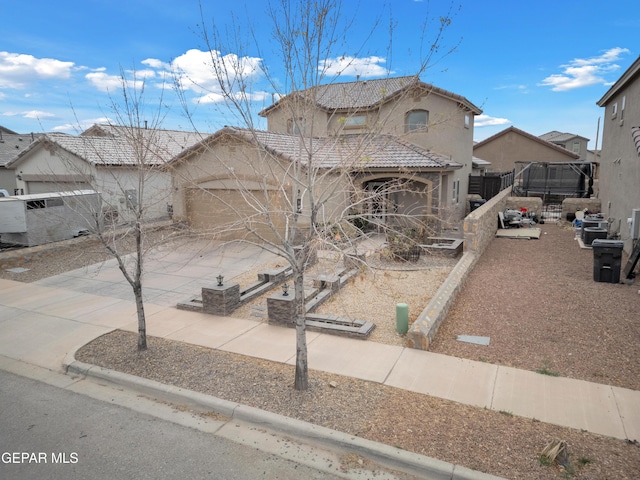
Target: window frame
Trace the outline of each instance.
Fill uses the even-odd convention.
[[[305,135],[306,129],[306,120],[303,116],[297,119],[291,118],[287,120],[287,132],[292,135]]]
[[[574,140],[572,146],[572,152],[580,155],[581,151],[580,141],[576,140]]]
[[[359,128],[366,127],[367,123],[367,116],[364,114],[360,114],[356,115],[352,115],[344,117],[343,126],[345,128]]]
[[[405,117],[405,133],[422,132],[428,131],[429,111],[424,109],[413,109],[406,112]],[[424,114],[425,119],[424,123],[411,122],[411,116],[415,114]]]

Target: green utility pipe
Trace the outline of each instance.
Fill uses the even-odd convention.
[[[399,334],[406,334],[408,331],[408,320],[409,316],[408,311],[408,305],[404,303],[398,303],[396,306],[396,329]]]

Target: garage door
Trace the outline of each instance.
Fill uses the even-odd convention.
[[[33,194],[57,192],[80,190],[89,190],[93,188],[89,185],[84,183],[72,182],[56,182],[34,181],[27,181],[27,191],[29,194]]]
[[[246,239],[254,241],[259,240],[256,236],[251,234],[250,230],[269,240],[275,240],[275,234],[267,222],[267,216],[253,208],[239,191],[229,190],[188,189],[186,205],[190,227],[197,230],[210,232],[222,240]],[[281,234],[284,230],[283,216],[276,212],[283,209],[282,193],[271,190],[269,200],[269,217]],[[260,191],[247,192],[260,200],[264,199],[264,193]]]

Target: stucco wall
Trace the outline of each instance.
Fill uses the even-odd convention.
[[[562,201],[562,206],[561,219],[566,220],[567,218],[567,214],[572,213],[586,209],[591,213],[601,213],[601,200],[597,198],[568,198]]]
[[[624,243],[624,249],[628,255],[632,249],[632,243],[626,219],[631,216],[632,210],[640,208],[640,158],[631,134],[631,127],[640,126],[640,77],[636,76],[635,81],[610,99],[603,113],[604,118],[600,173],[598,187],[601,200],[603,213],[610,219],[613,231],[618,231],[621,239]],[[615,117],[612,112],[613,104],[617,104],[618,111]],[[622,103],[622,97],[626,97],[624,114],[621,109]]]
[[[491,166],[487,170],[495,172],[505,172],[513,170],[516,161],[531,162],[565,162],[576,161],[570,152],[564,153],[560,150],[553,147],[546,146],[542,143],[522,135],[514,131],[510,131],[484,144],[476,146],[473,150],[473,155],[484,160],[491,162]]]

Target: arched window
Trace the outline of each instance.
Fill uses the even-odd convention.
[[[405,132],[420,131],[426,131],[428,123],[429,112],[425,110],[413,110],[408,112],[407,113],[405,119]]]

